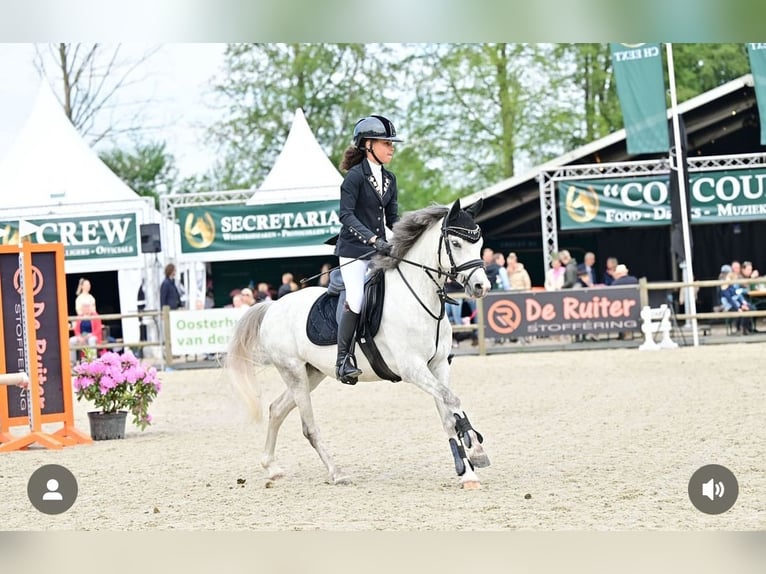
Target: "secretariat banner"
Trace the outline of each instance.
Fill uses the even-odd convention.
[[[669,151],[669,136],[666,109],[665,86],[660,45],[647,43],[639,44],[630,44],[612,43],[610,47],[616,85],[626,131],[627,150],[631,154],[665,152]]]
[[[560,230],[662,225],[671,223],[672,216],[671,209],[669,175],[653,177],[562,181],[558,183]],[[736,222],[766,219],[766,169],[743,169],[713,172],[690,174],[691,223],[713,223]]]
[[[341,225],[338,214],[339,202],[335,200],[295,203],[260,205],[220,205],[184,208],[178,208],[176,212],[181,228],[181,249],[183,253],[189,253],[319,245],[339,233]]]

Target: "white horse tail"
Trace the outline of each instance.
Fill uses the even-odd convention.
[[[229,374],[229,379],[232,385],[241,396],[254,420],[260,422],[262,418],[261,387],[255,371],[255,366],[264,364],[262,348],[260,338],[260,330],[263,319],[273,301],[266,301],[255,305],[246,311],[236,324],[233,335],[229,344],[225,362],[225,368]]]

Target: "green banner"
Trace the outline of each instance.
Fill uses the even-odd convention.
[[[760,123],[761,145],[766,145],[766,43],[748,43],[747,48],[751,70],[753,76],[757,105],[759,111]]]
[[[671,223],[671,217],[669,176],[571,181],[558,182],[560,224],[560,230],[658,225]],[[719,223],[766,219],[766,169],[724,171],[690,174],[691,223]]]
[[[639,44],[631,44],[611,43],[611,54],[618,96],[621,106],[626,134],[627,151],[632,154],[667,152],[669,148],[669,130],[666,112],[665,86],[660,45],[647,43]]]
[[[190,253],[319,245],[340,232],[341,225],[338,217],[339,201],[316,201],[311,202],[258,205],[221,205],[178,208],[176,212],[181,228],[181,249],[183,253]]]
[[[33,219],[24,218],[22,222],[24,235],[34,243],[41,244],[59,242],[65,245],[65,259],[97,259],[135,256],[139,254],[136,214],[126,213],[85,217]],[[0,222],[0,245],[18,244],[20,220]]]

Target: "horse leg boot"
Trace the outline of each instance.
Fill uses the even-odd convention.
[[[355,313],[346,305],[343,310],[338,330],[338,351],[336,365],[336,378],[343,383],[353,385],[357,383],[357,378],[363,373],[356,365],[356,360],[354,354],[354,349],[355,345],[354,338],[359,318],[359,314]]]

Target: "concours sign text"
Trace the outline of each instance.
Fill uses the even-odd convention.
[[[316,201],[310,202],[258,205],[218,205],[177,209],[177,215],[181,228],[181,251],[187,253],[315,245],[321,245],[340,231],[340,223],[338,215],[339,201]]]
[[[644,226],[670,224],[671,218],[669,176],[658,177],[561,181],[558,185],[561,229],[566,230],[611,227]],[[690,174],[691,223],[719,223],[766,219],[766,169],[744,169]]]
[[[485,336],[490,338],[503,337],[519,337],[570,334],[591,334],[609,332],[631,332],[640,330],[640,309],[639,288],[635,286],[575,289],[561,291],[507,292],[491,293],[484,298]]]

